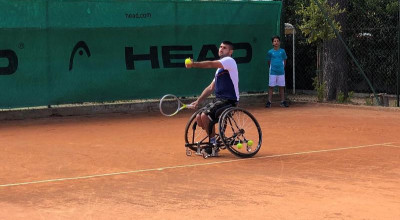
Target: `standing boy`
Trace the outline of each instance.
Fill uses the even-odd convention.
[[[280,36],[273,36],[272,41],[273,49],[269,50],[267,55],[267,59],[269,67],[269,85],[268,100],[266,104],[266,108],[271,108],[271,103],[274,87],[277,86],[279,87],[279,92],[281,100],[280,106],[285,107],[289,107],[285,99],[284,93],[285,83],[285,70],[284,70],[286,63],[287,56],[285,50],[280,48]]]

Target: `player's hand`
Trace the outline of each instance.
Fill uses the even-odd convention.
[[[190,107],[187,108],[193,109],[197,109],[199,105],[198,102],[198,100],[195,101],[190,104]]]

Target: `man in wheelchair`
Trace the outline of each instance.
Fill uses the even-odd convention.
[[[238,82],[239,82],[237,65],[235,60],[231,57],[234,51],[233,44],[229,41],[223,41],[220,45],[218,53],[220,59],[213,61],[192,62],[185,64],[187,68],[216,68],[215,76],[212,82],[203,91],[196,101],[191,104],[195,109],[209,96],[214,92],[216,97],[212,102],[208,104],[197,114],[196,118],[198,126],[205,130],[210,138],[210,143],[216,145],[215,130],[214,125],[218,122],[218,118],[223,111],[228,108],[237,106],[239,99],[239,91]]]

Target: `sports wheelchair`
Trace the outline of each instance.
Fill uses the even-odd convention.
[[[258,122],[252,114],[246,110],[238,107],[231,107],[224,110],[220,115],[217,123],[210,123],[209,129],[210,133],[218,123],[218,131],[215,127],[216,139],[216,144],[211,144],[210,139],[206,132],[201,127],[197,125],[196,117],[202,110],[200,109],[193,114],[186,125],[185,132],[185,139],[186,155],[191,156],[193,151],[197,155],[201,155],[205,158],[219,156],[219,151],[221,150],[228,149],[233,154],[239,157],[246,158],[254,156],[260,150],[262,143],[262,132]]]

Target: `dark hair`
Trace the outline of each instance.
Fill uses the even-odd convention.
[[[228,41],[223,41],[222,43],[226,45],[229,45],[232,51],[233,49],[234,51],[234,47],[232,42]]]
[[[280,37],[276,35],[271,38],[272,43],[274,40],[274,39],[278,39],[280,42]]]

